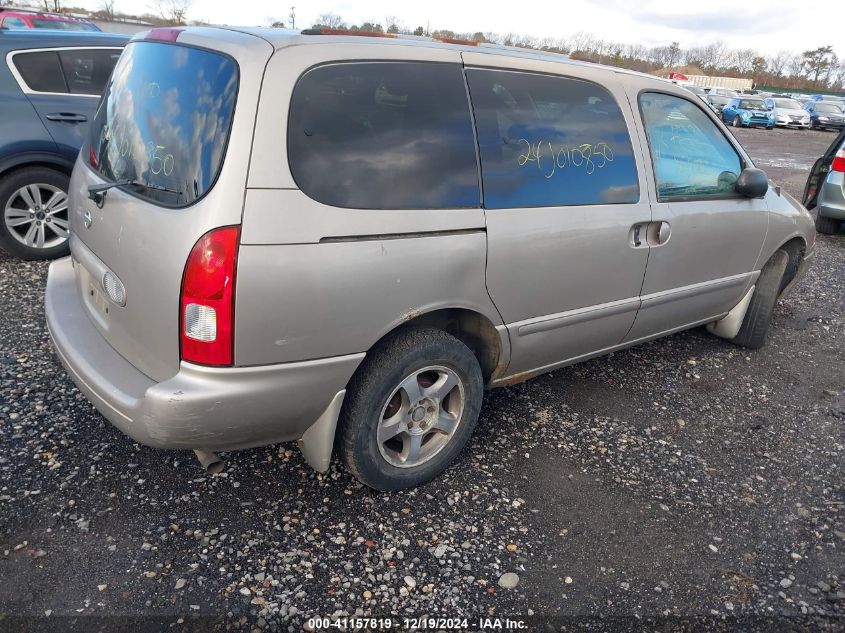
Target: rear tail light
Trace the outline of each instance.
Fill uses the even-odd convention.
[[[233,353],[234,293],[240,226],[231,226],[213,230],[205,234],[194,246],[185,265],[180,302],[180,334],[181,358],[186,361],[207,365],[227,366],[233,364]]]
[[[845,172],[845,146],[838,151],[833,160],[831,166],[831,171],[841,172]]]

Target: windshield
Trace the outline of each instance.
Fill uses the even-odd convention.
[[[185,206],[195,201],[211,188],[220,169],[231,125],[238,85],[238,67],[232,59],[221,54],[178,45],[142,41],[129,44],[120,58],[92,123],[89,163],[104,178],[111,181],[132,180],[139,181],[148,187],[130,188],[132,193],[169,206]]]
[[[775,107],[779,108],[788,109],[794,109],[796,110],[801,109],[801,105],[797,101],[790,99],[774,99]]]
[[[835,104],[831,103],[818,102],[815,108],[817,112],[824,113],[842,113],[842,108],[841,108]]]
[[[93,24],[80,21],[51,20],[39,19],[31,19],[33,28],[40,29],[62,30],[69,31],[88,31],[95,32],[101,30]]]
[[[761,100],[749,99],[741,99],[739,107],[745,109],[764,109],[765,107]]]
[[[723,105],[727,104],[730,100],[726,97],[718,95],[710,95],[709,98],[711,102],[717,105]]]

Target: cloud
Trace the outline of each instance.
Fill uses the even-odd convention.
[[[645,11],[632,16],[638,21],[654,26],[659,26],[697,33],[707,32],[723,35],[738,33],[746,34],[751,33],[770,33],[793,22],[797,16],[797,12],[793,8],[775,12],[766,10],[733,17],[729,17],[723,12],[708,12],[683,14],[652,11]]]

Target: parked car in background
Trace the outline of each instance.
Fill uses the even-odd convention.
[[[816,243],[812,218],[802,206],[769,182],[736,140],[691,92],[656,78],[539,53],[527,60],[507,50],[401,37],[389,40],[313,30],[187,28],[154,30],[128,43],[104,95],[71,178],[71,257],[51,263],[46,292],[47,325],[59,357],[80,389],[114,425],[141,443],[160,448],[193,449],[214,466],[213,452],[298,440],[309,465],[326,472],[335,446],[352,474],[373,488],[394,490],[418,485],[442,472],[466,447],[481,409],[484,388],[509,385],[573,363],[702,324],[739,346],[761,347],[777,300],[799,277]]]
[[[730,103],[731,99],[725,96],[718,94],[707,94],[707,102],[715,112],[721,116],[721,112],[726,104]]]
[[[816,227],[819,232],[827,234],[836,233],[842,226],[845,221],[845,129],[843,129],[822,156],[815,162],[806,183],[802,201],[807,209],[817,208]]]
[[[708,95],[718,95],[723,96],[728,98],[732,98],[738,95],[740,93],[736,90],[728,88],[715,87],[708,90]]]
[[[731,99],[729,103],[723,107],[721,114],[722,120],[736,127],[763,127],[770,130],[774,128],[775,122],[774,112],[768,109],[763,100],[755,96],[739,96]]]
[[[811,127],[814,129],[829,129],[838,130],[845,127],[845,114],[842,107],[836,104],[824,101],[813,101],[811,100],[804,104],[804,109],[808,112],[811,119]]]
[[[680,85],[694,94],[698,96],[707,95],[706,91],[702,87],[692,84],[678,84]]]
[[[765,106],[775,113],[775,126],[790,127],[801,129],[806,129],[810,128],[811,121],[809,113],[803,108],[800,103],[793,99],[780,97],[772,97],[764,99]]]
[[[101,93],[128,37],[100,33],[27,30],[0,30],[0,101],[3,105],[0,120],[0,235],[0,248],[13,255],[26,259],[48,259],[68,254],[68,225],[67,194],[70,175]]]
[[[58,14],[18,8],[0,8],[0,29],[12,30],[29,29],[37,29],[71,31],[99,32],[101,30],[93,23],[87,20],[63,14]]]

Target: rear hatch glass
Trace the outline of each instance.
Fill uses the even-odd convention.
[[[238,87],[237,62],[224,54],[179,45],[140,41],[128,44],[116,66],[109,86],[100,103],[91,128],[91,140],[88,156],[89,163],[107,182],[132,181],[121,188],[132,194],[164,206],[188,206],[201,197],[212,187],[220,169],[229,135]]]

